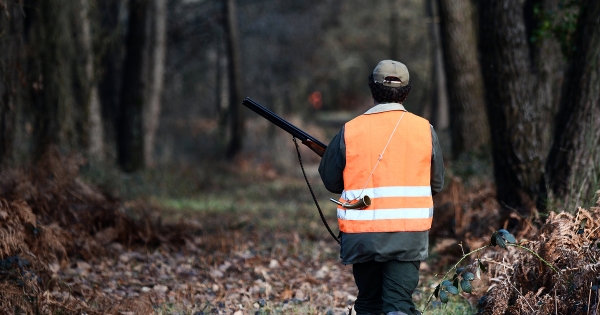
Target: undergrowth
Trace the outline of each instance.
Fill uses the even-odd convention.
[[[106,168],[83,164],[84,181],[78,172],[81,161],[54,157],[39,166],[4,173],[0,181],[1,197],[6,199],[0,203],[0,237],[6,238],[1,244],[0,268],[2,307],[19,307],[24,313],[53,314],[77,310],[91,314],[119,314],[136,307],[143,307],[159,314],[212,314],[215,310],[229,314],[342,314],[357,296],[350,269],[339,262],[337,246],[328,236],[301,177],[286,177],[258,168],[217,164],[201,169],[164,167],[130,175]],[[600,211],[579,209],[576,214],[551,214],[542,228],[523,221],[523,230],[515,231],[519,245],[532,250],[486,248],[475,261],[449,262],[448,257],[462,257],[441,251],[436,254],[442,262],[421,273],[425,280],[418,286],[422,296],[415,299],[420,309],[427,308],[426,314],[471,314],[479,310],[485,314],[526,314],[532,308],[544,314],[556,313],[572,314],[598,306],[598,297],[587,282],[600,282],[594,271],[599,261]],[[493,185],[486,183],[468,188],[460,180],[451,180],[446,190],[438,196],[437,218],[446,235],[432,229],[432,235],[464,239],[465,253],[489,244],[489,229],[496,207]],[[434,300],[428,303],[426,297],[435,292],[431,275],[442,263],[450,266],[449,280],[456,289],[463,288],[463,292],[444,303]],[[459,282],[471,279],[481,265],[486,267],[470,295]],[[319,202],[332,196],[319,184],[318,176],[310,176]],[[335,231],[335,207],[327,203],[322,208]],[[539,262],[541,258],[567,275],[567,280],[557,277],[550,266]],[[443,292],[454,291],[446,282]],[[457,274],[458,285],[454,285],[453,271]],[[3,230],[17,231],[12,237]],[[29,293],[23,295],[25,282]],[[589,297],[589,302],[575,304]]]

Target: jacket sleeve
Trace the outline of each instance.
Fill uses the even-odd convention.
[[[442,190],[444,183],[444,164],[442,151],[439,142],[438,137],[432,125],[431,127],[432,141],[431,175],[430,183],[432,191],[432,196],[438,193]]]
[[[344,128],[342,128],[338,134],[331,140],[323,156],[319,166],[319,173],[324,184],[327,189],[328,190],[333,193],[341,193],[344,188],[343,173],[346,162],[346,157],[344,135]]]

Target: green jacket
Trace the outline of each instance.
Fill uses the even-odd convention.
[[[418,232],[344,233],[340,231],[341,241],[341,247],[340,256],[344,264],[351,264],[365,262],[373,260],[378,261],[385,261],[393,259],[404,261],[417,261],[427,259],[428,251],[428,231]],[[344,133],[343,127],[338,134],[333,138],[323,156],[319,168],[319,173],[326,188],[333,193],[341,193],[344,189],[343,172],[346,163]],[[444,177],[444,171],[443,158],[437,135],[431,126],[432,144],[431,173],[431,182],[432,196],[441,191],[443,187]],[[402,104],[394,103],[378,104],[364,114],[370,114],[393,110],[399,110],[406,111]]]

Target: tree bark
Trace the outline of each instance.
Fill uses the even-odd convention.
[[[228,115],[230,120],[230,137],[226,154],[227,158],[233,158],[241,151],[244,125],[243,117],[240,108],[243,100],[242,91],[242,74],[241,55],[239,35],[239,30],[237,22],[237,8],[235,0],[225,0],[226,34],[226,41],[228,61],[229,93],[230,102]]]
[[[216,44],[216,50],[217,52],[215,62],[215,94],[217,119],[220,133],[224,135],[226,134],[228,105],[229,105],[227,97],[228,93],[227,75],[225,75],[227,67],[227,58],[224,56],[225,46],[221,37],[219,37]]]
[[[447,118],[448,110],[448,96],[446,86],[446,78],[443,69],[443,56],[439,25],[439,19],[436,7],[436,0],[428,0],[426,3],[426,12],[427,16],[431,21],[429,28],[429,32],[433,46],[431,58],[432,59],[431,76],[431,94],[432,92],[431,102],[423,109],[422,116],[427,118],[438,133],[447,127]]]
[[[491,134],[495,181],[497,186],[497,197],[506,212],[513,209],[523,214],[529,214],[535,207],[539,192],[538,187],[548,152],[552,110],[556,101],[551,92],[555,86],[557,69],[553,75],[553,66],[539,66],[546,63],[555,66],[556,52],[552,53],[546,39],[538,46],[532,45],[528,36],[532,26],[523,20],[531,12],[525,12],[525,8],[532,3],[524,3],[520,0],[480,0],[480,49],[487,107]]]
[[[19,77],[22,73],[22,64],[23,46],[22,37],[24,21],[22,10],[22,2],[14,0],[8,0],[0,10],[0,28],[5,33],[0,36],[0,66],[0,167],[4,164],[10,162],[13,152],[16,111],[21,101],[20,96],[22,95]]]
[[[81,0],[81,6],[82,40],[83,48],[86,59],[85,73],[87,86],[84,100],[87,104],[88,118],[88,128],[89,136],[87,149],[89,158],[99,161],[104,160],[104,138],[102,118],[100,102],[94,66],[94,54],[93,50],[90,17],[90,5],[89,0]]]
[[[144,87],[146,83],[144,79],[144,49],[146,49],[147,36],[146,32],[147,6],[147,0],[129,0],[129,19],[126,46],[127,51],[124,64],[119,117],[117,119],[117,141],[118,161],[121,168],[128,173],[140,170],[145,167],[144,152],[143,120],[144,98]]]
[[[554,141],[546,167],[548,186],[554,198],[561,204],[569,209],[575,209],[579,206],[588,206],[593,205],[595,191],[600,188],[600,22],[600,1],[588,0],[582,4],[577,27],[575,45],[576,49],[570,63],[566,78],[564,94],[561,100],[561,106],[556,119],[556,129]]]
[[[66,0],[55,1],[33,1],[27,4],[30,10],[27,22],[31,27],[26,44],[31,53],[28,63],[28,81],[31,93],[33,121],[34,160],[38,158],[52,145],[68,149],[78,148],[81,143],[82,131],[77,129],[77,122],[82,120],[81,106],[76,102],[77,92],[74,87],[79,83],[75,74],[78,70],[76,39],[74,37],[73,22],[71,14],[75,11],[74,2]]]
[[[151,39],[149,39],[151,43],[148,50],[149,54],[147,57],[149,61],[148,90],[144,121],[144,151],[146,165],[151,166],[155,166],[154,153],[156,134],[159,123],[165,68],[166,46],[166,19],[167,13],[166,0],[153,0],[151,4],[151,27],[150,31]]]
[[[99,55],[101,72],[99,74],[99,79],[98,86],[101,105],[101,111],[103,123],[105,149],[106,157],[111,156],[118,156],[116,141],[117,122],[120,110],[119,103],[121,94],[122,72],[125,48],[126,25],[118,19],[122,15],[121,11],[127,11],[120,7],[120,0],[105,0],[97,2],[97,11],[100,16],[100,30],[99,38],[103,45],[103,52]]]
[[[474,14],[470,0],[438,0],[441,33],[446,81],[450,107],[450,127],[452,138],[452,153],[455,158],[464,152],[477,151],[484,145],[489,142],[489,131],[485,107],[485,98],[483,82],[477,51],[477,40],[473,18]]]

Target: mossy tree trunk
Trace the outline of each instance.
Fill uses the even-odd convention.
[[[559,112],[557,116],[554,142],[546,165],[547,177],[547,183],[542,183],[543,188],[548,187],[552,196],[569,209],[575,210],[577,206],[589,206],[594,204],[594,192],[600,188],[600,1],[592,0],[587,0],[582,4],[576,33],[575,48],[566,77],[564,93],[561,100]]]
[[[537,25],[533,17],[533,6],[537,1],[505,0],[479,0],[480,50],[489,123],[491,134],[495,181],[497,186],[497,197],[506,214],[514,210],[526,216],[536,207],[539,194],[538,184],[543,172],[552,132],[551,123],[557,102],[555,95],[557,76],[561,73],[555,60],[560,60],[560,50],[551,39],[543,39],[535,44],[530,41],[531,30]]]
[[[487,122],[483,81],[478,56],[476,31],[474,17],[474,11],[470,0],[438,0],[442,46],[443,50],[445,74],[450,107],[450,127],[452,138],[452,152],[455,158],[464,152],[478,151],[489,142],[489,130]]]

